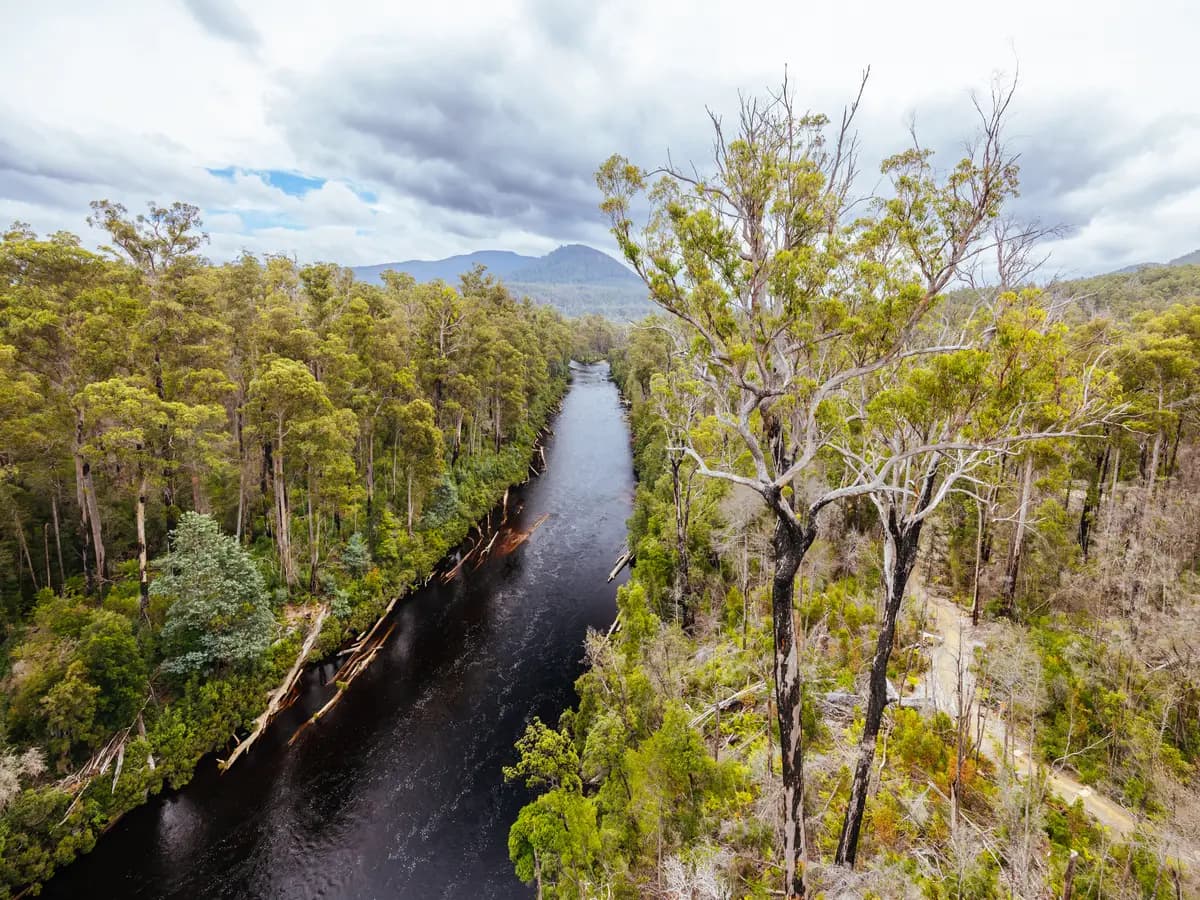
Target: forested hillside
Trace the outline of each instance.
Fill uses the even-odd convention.
[[[535,439],[565,388],[573,335],[556,311],[513,299],[498,283],[474,270],[454,286],[393,275],[373,287],[333,264],[300,266],[278,255],[210,265],[200,254],[205,240],[196,208],[179,203],[134,217],[118,204],[94,203],[91,221],[108,233],[113,247],[102,254],[88,252],[72,234],[39,235],[17,223],[0,240],[0,802],[0,897],[39,881],[93,843],[109,822],[163,787],[186,784],[198,760],[279,706],[304,659],[320,657],[371,629],[390,602],[420,581],[527,470]]]
[[[616,156],[597,175],[614,233],[663,312],[614,337],[613,372],[630,403],[639,486],[628,540],[634,566],[611,631],[590,634],[578,708],[530,727],[507,774],[541,791],[510,829],[514,869],[544,897],[1196,897],[1200,847],[1200,581],[1200,420],[1200,285],[1188,267],[1039,288],[1028,281],[1037,229],[1016,227],[1003,208],[1018,187],[1018,167],[1002,138],[1009,93],[996,93],[964,160],[936,161],[926,149],[904,151],[884,162],[885,195],[855,197],[853,129],[795,113],[788,90],[744,104],[736,133],[718,133],[714,172],[668,172],[664,182]],[[983,252],[999,262],[986,287],[976,261]]]

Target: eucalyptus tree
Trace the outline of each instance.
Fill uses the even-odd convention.
[[[877,740],[889,697],[887,675],[899,614],[918,555],[923,526],[948,497],[959,491],[982,503],[986,475],[1000,456],[1021,452],[1029,457],[1031,445],[1084,433],[1114,413],[1113,382],[1104,370],[1085,365],[1072,355],[1063,324],[1048,328],[1040,291],[1001,294],[994,311],[967,325],[957,339],[963,349],[903,359],[863,380],[860,395],[839,398],[846,433],[831,440],[828,448],[849,473],[848,483],[875,486],[868,495],[877,509],[883,535],[883,615],[869,672],[863,731],[836,854],[837,864],[854,865]],[[958,803],[957,784],[952,785],[952,801]]]
[[[206,435],[214,435],[225,417],[223,408],[216,404],[190,404],[162,400],[147,380],[134,376],[113,378],[89,384],[81,391],[77,401],[84,412],[84,421],[89,438],[81,451],[92,464],[105,463],[113,475],[112,480],[132,496],[135,510],[136,548],[142,616],[148,617],[149,576],[146,516],[150,489],[164,480],[169,462],[160,452],[157,439],[161,434],[181,445],[200,447],[207,443]]]
[[[274,534],[283,577],[289,588],[294,588],[298,583],[291,531],[292,510],[289,487],[291,463],[284,463],[294,452],[296,468],[305,473],[310,499],[316,472],[323,466],[341,465],[346,443],[352,441],[356,426],[351,411],[334,409],[323,386],[303,363],[293,359],[279,358],[271,361],[264,371],[250,383],[248,395],[251,429],[269,449]],[[310,550],[315,552],[317,535],[310,535]]]
[[[819,511],[832,502],[879,488],[875,484],[813,489],[821,471],[820,453],[835,422],[829,416],[830,403],[857,380],[912,354],[936,352],[937,347],[913,346],[913,336],[948,284],[988,246],[988,227],[1017,186],[1017,166],[1002,142],[1002,126],[1012,91],[996,92],[991,110],[980,110],[981,132],[964,158],[939,178],[930,151],[918,146],[885,160],[882,169],[892,189],[886,198],[855,195],[857,144],[852,128],[858,99],[846,109],[836,129],[825,116],[796,113],[792,89],[786,83],[778,94],[742,102],[735,135],[729,139],[715,116],[714,169],[708,177],[673,166],[646,172],[618,155],[607,160],[596,174],[614,234],[628,262],[647,284],[652,300],[688,326],[691,336],[687,364],[704,391],[729,451],[705,454],[686,436],[680,449],[694,460],[701,474],[733,482],[757,492],[775,520],[772,593],[775,689],[782,761],[785,832],[785,892],[804,894],[802,686],[793,612],[794,578],[817,534]],[[634,229],[634,201],[649,203],[645,228]]]
[[[41,240],[24,229],[11,229],[0,244],[0,340],[16,350],[15,364],[33,378],[43,401],[19,429],[24,447],[5,447],[8,458],[36,464],[47,459],[69,457],[73,464],[82,564],[88,589],[93,590],[108,576],[108,556],[104,541],[102,515],[91,465],[82,450],[86,439],[81,392],[87,384],[130,372],[135,363],[131,342],[113,338],[138,331],[145,314],[121,273],[112,264],[81,248],[76,236],[61,232]],[[51,502],[57,532],[57,500]]]

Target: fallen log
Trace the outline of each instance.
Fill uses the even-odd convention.
[[[449,583],[462,569],[473,554],[483,545],[482,532],[479,541],[467,553],[462,556],[457,564],[442,577],[443,583]]]
[[[322,625],[330,610],[329,605],[323,605],[320,610],[304,641],[292,667],[282,683],[273,693],[266,709],[255,721],[255,727],[247,738],[239,744],[225,761],[218,761],[220,771],[224,772],[244,753],[256,742],[272,719],[276,715],[285,699],[290,695],[302,672],[304,665],[320,633]]]
[[[394,621],[387,630],[360,659],[348,662],[338,674],[346,673],[346,679],[337,679],[337,689],[332,697],[316,712],[299,727],[289,740],[289,747],[295,742],[307,727],[321,718],[339,702],[342,697],[348,690],[352,683],[362,672],[366,670],[390,637],[397,625]]]
[[[618,631],[620,627],[620,615],[619,611],[616,617],[615,617],[606,634],[606,639],[611,639],[612,635]]]
[[[632,561],[633,555],[631,550],[625,549],[623,553],[618,557],[614,566],[607,578],[607,582],[611,583],[624,567]]]
[[[485,562],[490,551],[501,531],[497,530],[493,535],[491,539],[480,555],[478,560],[473,568],[477,569]]]
[[[759,681],[712,705],[698,715],[689,723],[689,727],[696,728],[711,716],[732,706],[742,698],[767,687],[765,681]]]

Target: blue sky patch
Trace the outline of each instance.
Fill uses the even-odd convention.
[[[271,169],[252,169],[230,166],[221,168],[207,168],[208,173],[215,177],[232,182],[238,173],[255,175],[269,185],[291,196],[303,196],[309,192],[321,188],[328,179],[310,176],[294,171]]]

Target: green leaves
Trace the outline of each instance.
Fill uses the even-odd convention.
[[[519,760],[515,766],[506,766],[503,771],[506,780],[521,780],[529,787],[557,789],[578,793],[582,791],[582,783],[580,777],[580,760],[570,736],[561,731],[549,728],[536,717],[527,727],[525,733],[516,744]]]
[[[252,558],[234,539],[221,533],[211,517],[185,511],[174,534],[172,550],[155,563],[160,572],[150,589],[152,596],[163,597],[170,602],[161,636],[164,655],[163,670],[182,676],[251,666],[258,662],[275,633],[276,626],[263,578]]]

